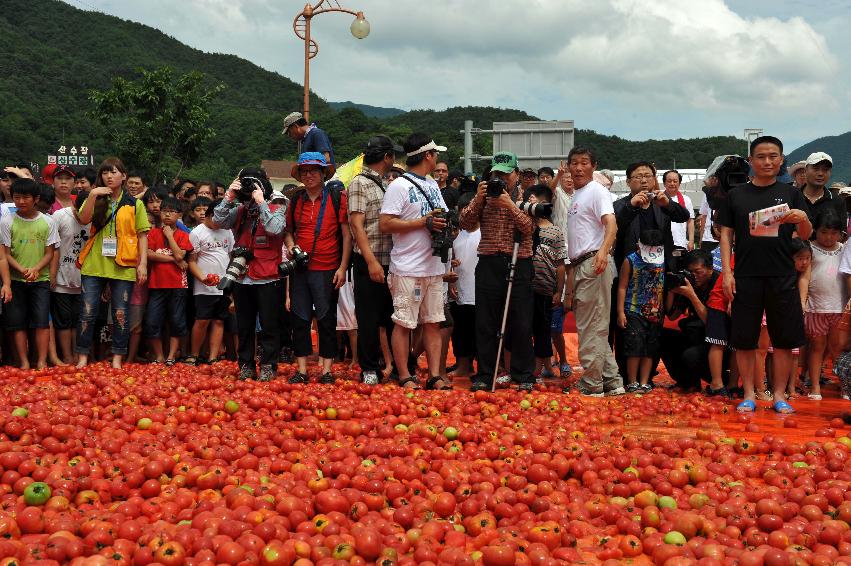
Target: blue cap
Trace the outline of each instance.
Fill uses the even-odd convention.
[[[304,152],[300,154],[297,164],[300,166],[303,165],[318,165],[322,167],[327,167],[327,162],[323,154],[319,152]]]

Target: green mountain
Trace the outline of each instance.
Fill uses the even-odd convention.
[[[88,145],[97,160],[112,153],[99,127],[86,114],[93,107],[88,97],[92,89],[107,89],[114,77],[137,79],[141,68],[152,70],[168,64],[179,76],[192,70],[204,73],[209,84],[226,86],[213,103],[210,124],[218,134],[206,145],[201,162],[185,172],[183,176],[227,178],[245,164],[257,164],[262,159],[294,159],[297,146],[280,132],[283,115],[302,106],[302,86],[233,55],[212,54],[193,49],[153,28],[95,12],[84,11],[57,0],[1,0],[0,21],[0,149],[0,163],[44,162],[61,145]],[[399,140],[416,129],[425,131],[450,149],[445,156],[451,168],[461,167],[463,120],[472,119],[477,127],[489,129],[493,121],[536,120],[524,111],[486,107],[462,107],[404,112],[349,102],[330,104],[313,93],[311,101],[311,116],[331,137],[339,163],[358,155],[370,136],[380,132]],[[680,168],[705,167],[715,155],[736,151],[742,142],[733,138],[708,138],[638,142],[578,129],[575,142],[596,149],[602,166],[622,170],[631,160],[650,159],[665,167],[675,161]],[[491,138],[485,135],[474,137],[476,153],[491,154]]]
[[[830,155],[834,161],[831,178],[831,183],[840,181],[851,186],[851,161],[849,157],[851,153],[851,131],[840,135],[821,137],[798,148],[790,153],[787,160],[790,164],[806,159],[813,152],[821,151]]]
[[[341,110],[345,108],[354,108],[360,110],[365,116],[373,118],[388,118],[402,114],[406,111],[395,108],[389,108],[373,106],[366,104],[360,104],[350,101],[345,101],[341,102],[330,102],[328,103],[330,107],[336,110]]]

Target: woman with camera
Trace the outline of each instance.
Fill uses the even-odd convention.
[[[279,309],[283,308],[283,291],[278,270],[282,257],[286,206],[266,203],[272,193],[272,185],[263,169],[243,169],[227,190],[225,197],[214,211],[213,221],[218,228],[233,228],[235,245],[228,271],[236,282],[232,287],[237,319],[239,380],[258,378],[255,364],[255,336],[261,347],[259,381],[270,381],[276,374],[281,338]],[[261,331],[256,334],[256,322],[259,315]]]
[[[113,324],[112,339],[113,368],[120,368],[128,350],[130,331],[128,314],[129,300],[135,281],[142,285],[147,279],[147,236],[150,226],[144,204],[128,194],[126,188],[127,170],[118,158],[107,158],[98,169],[96,184],[79,210],[79,222],[84,225],[91,222],[91,229],[87,243],[80,252],[77,264],[81,269],[81,308],[76,347],[79,357],[77,367],[83,367],[87,364],[92,344],[95,324],[103,291],[109,285]]]

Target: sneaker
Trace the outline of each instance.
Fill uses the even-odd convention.
[[[501,386],[506,385],[511,383],[511,376],[508,374],[501,374],[503,375],[499,375],[496,379],[496,382],[497,386]]]
[[[604,396],[604,393],[600,392],[592,392],[587,390],[580,386],[577,386],[576,390],[579,392],[580,396],[589,397],[600,398]]]
[[[624,388],[625,387],[616,387],[616,388],[606,391],[604,391],[604,396],[617,396],[624,395],[626,392]]]
[[[280,352],[278,361],[281,363],[293,363],[293,357],[292,350],[287,347],[283,347]]]
[[[520,391],[526,392],[530,392],[534,390],[534,384],[532,383],[524,382],[526,383],[521,383],[517,386],[517,390]]]
[[[641,387],[637,382],[633,382],[626,385],[625,388],[626,393],[634,393],[639,392]]]
[[[318,380],[320,384],[332,384],[336,381],[334,377],[330,372],[326,372],[320,376],[319,380]]]
[[[490,386],[486,383],[482,381],[473,381],[470,387],[470,392],[474,392],[482,390],[490,390]]]
[[[362,373],[362,383],[369,385],[376,385],[380,383],[380,379],[376,371],[366,371]]]
[[[287,380],[289,384],[307,384],[309,380],[307,375],[301,372],[297,372]]]
[[[242,381],[248,380],[252,380],[256,378],[256,373],[254,368],[246,365],[241,367],[239,372],[238,379]]]
[[[258,380],[262,382],[267,382],[272,381],[275,375],[275,367],[271,364],[262,364],[260,367],[260,374]]]
[[[573,370],[572,372],[572,368],[570,364],[565,363],[560,366],[560,369],[561,377],[564,378],[572,376]]]
[[[640,385],[640,391],[642,394],[646,394],[652,392],[654,388],[653,384],[647,383],[649,384]]]
[[[554,378],[555,374],[551,371],[551,369],[545,366],[542,370],[540,374],[541,379],[542,378]]]

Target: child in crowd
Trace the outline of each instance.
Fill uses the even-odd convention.
[[[845,219],[840,218],[833,209],[826,209],[816,216],[813,226],[815,240],[811,242],[812,258],[809,270],[803,277],[808,282],[804,323],[808,339],[807,356],[807,363],[811,385],[808,397],[812,400],[821,400],[820,378],[825,355],[832,358],[839,352],[839,326],[845,306],[844,279],[840,270],[844,245],[840,241],[844,234],[846,223]]]
[[[75,199],[72,194],[75,184],[76,174],[72,168],[66,165],[60,165],[54,170],[53,177],[53,187],[55,195],[55,200],[49,208],[49,213],[53,214],[61,209],[74,206]]]
[[[536,360],[535,373],[539,376],[543,369],[548,367],[553,354],[551,332],[553,306],[561,304],[565,273],[565,261],[567,254],[564,236],[560,228],[552,223],[548,218],[536,218],[537,226],[533,234],[533,270],[532,287],[534,296],[533,309],[533,325],[534,347]],[[552,191],[547,185],[539,184],[530,187],[528,202],[533,203],[552,203]]]
[[[459,377],[468,377],[473,374],[473,360],[476,354],[475,323],[475,273],[478,260],[478,248],[481,236],[478,224],[471,231],[461,229],[453,244],[453,255],[459,261],[455,271],[457,279],[450,287],[450,310],[454,323],[452,335],[452,344],[457,367],[452,375]],[[468,193],[461,194],[458,205],[462,211],[472,200],[476,193]]]
[[[133,362],[137,358],[143,330],[144,317],[148,300],[148,280],[141,284],[135,283],[131,294],[129,306],[129,315],[130,337],[127,362]],[[159,185],[147,190],[142,196],[141,200],[145,206],[149,224],[153,227],[161,227],[160,208],[162,201],[170,195],[166,186]]]
[[[181,203],[173,197],[165,197],[160,206],[160,215],[162,226],[152,228],[148,235],[148,259],[150,264],[148,284],[149,288],[149,299],[144,319],[144,333],[149,342],[156,362],[172,366],[175,362],[181,338],[187,334],[186,313],[187,287],[188,289],[186,254],[193,250],[187,233],[177,229],[176,225],[182,209]],[[169,351],[168,357],[164,359],[161,337],[162,328],[167,318],[170,325]]]
[[[648,393],[653,389],[649,382],[653,360],[659,356],[659,340],[663,315],[663,295],[665,282],[664,255],[664,240],[661,232],[657,230],[642,230],[639,236],[638,249],[626,257],[620,269],[617,294],[618,325],[624,329],[624,354],[627,359],[627,380],[626,391]]]
[[[183,361],[190,365],[196,365],[209,328],[209,346],[208,359],[215,362],[221,351],[225,322],[229,316],[230,297],[217,288],[220,279],[225,273],[234,245],[233,231],[217,228],[213,222],[213,211],[220,201],[214,202],[204,198],[198,198],[193,204],[193,210],[196,214],[200,211],[201,223],[193,229],[189,236],[192,251],[189,256],[188,266],[193,278],[193,297],[195,309],[195,319],[191,334],[190,355]]]
[[[12,334],[21,369],[29,369],[27,330],[34,329],[37,354],[36,368],[41,369],[46,367],[49,344],[49,325],[50,291],[49,265],[54,253],[54,248],[60,241],[53,219],[37,210],[41,192],[38,184],[31,179],[21,178],[12,182],[11,191],[16,210],[14,214],[5,215],[0,221],[0,241],[11,272],[11,291],[14,298],[4,309],[3,317],[4,329]]]
[[[733,392],[738,388],[738,377],[731,367],[728,387],[724,387],[723,376],[724,360],[729,338],[731,326],[730,303],[723,291],[723,277],[718,277],[711,291],[706,304],[707,310],[705,326],[706,330],[706,342],[710,344],[708,358],[711,378],[711,382],[705,391],[707,396],[715,396],[732,397]],[[731,270],[734,266],[735,258],[734,254],[731,250]],[[717,248],[712,252],[714,264],[715,251],[721,248]],[[734,355],[729,358],[734,361]]]
[[[801,299],[802,309],[806,311],[809,280],[808,278],[812,259],[812,250],[809,241],[802,240],[799,238],[793,238],[792,243],[792,256],[795,264],[795,268],[798,275],[798,287]],[[791,374],[789,377],[789,383],[787,387],[787,398],[793,398],[797,397],[800,353],[807,351],[804,347],[792,349],[792,355]]]
[[[197,197],[189,206],[189,211],[186,226],[191,230],[203,223],[209,205],[212,201],[211,199],[203,197]],[[211,210],[209,214],[213,214]]]
[[[88,239],[91,225],[81,225],[78,220],[77,213],[69,197],[66,205],[54,210],[52,215],[59,237],[59,244],[50,264],[51,298],[50,310],[53,327],[56,333],[62,361],[67,364],[76,363],[73,347],[73,342],[80,311],[81,275],[80,268],[76,265],[80,252]],[[54,187],[58,179],[54,174]],[[56,203],[62,203],[57,198]]]

